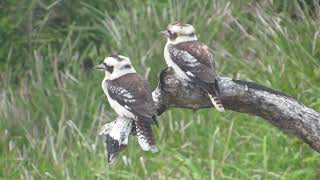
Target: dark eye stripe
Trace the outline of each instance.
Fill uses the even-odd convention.
[[[175,40],[177,37],[177,33],[172,33],[174,34],[170,34],[169,38],[172,40]]]
[[[120,68],[123,69],[130,69],[131,67],[131,65],[129,64],[127,64],[122,67]]]
[[[114,66],[110,66],[105,63],[104,64],[105,66],[107,71],[111,73],[113,72],[114,68]]]
[[[113,66],[106,66],[107,72],[108,70],[111,74],[113,71]]]

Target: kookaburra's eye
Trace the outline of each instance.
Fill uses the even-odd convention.
[[[107,65],[105,62],[104,65],[106,69],[109,73],[112,73],[114,69],[114,66]]]
[[[168,29],[169,37],[171,40],[175,40],[177,37],[177,33],[176,32],[172,32],[169,30]]]

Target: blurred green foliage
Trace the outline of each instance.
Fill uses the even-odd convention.
[[[0,110],[0,177],[6,179],[120,179],[214,179],[316,179],[320,179],[320,156],[297,138],[284,134],[279,130],[255,117],[232,112],[218,113],[211,109],[201,110],[195,113],[189,110],[179,109],[170,110],[161,116],[160,129],[156,131],[160,152],[156,154],[145,153],[140,150],[135,137],[131,137],[128,148],[120,156],[114,166],[107,166],[102,138],[98,137],[97,133],[102,124],[112,121],[116,116],[110,108],[100,86],[103,74],[92,70],[93,66],[101,61],[112,52],[117,52],[130,57],[135,67],[139,73],[146,76],[154,88],[157,84],[159,72],[164,68],[163,49],[165,42],[158,33],[171,22],[177,20],[193,24],[201,40],[214,49],[216,61],[221,75],[236,79],[251,80],[284,92],[315,109],[320,110],[320,15],[319,0],[232,0],[167,1],[135,0],[130,1],[102,0],[83,1],[71,0],[1,0],[0,5]]]

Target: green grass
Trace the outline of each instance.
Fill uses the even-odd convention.
[[[130,57],[139,74],[147,75],[153,89],[157,84],[160,70],[164,68],[163,49],[165,42],[158,33],[171,22],[177,20],[190,23],[194,25],[201,40],[215,49],[216,62],[221,75],[236,79],[249,80],[283,91],[316,110],[320,110],[320,7],[312,0],[260,1],[246,0],[226,2],[222,0],[176,1],[110,1],[94,0],[89,2],[83,1],[73,1],[35,0],[23,2],[16,0],[0,2],[0,34],[2,45],[0,51],[0,179],[184,179],[320,179],[320,155],[294,136],[285,134],[260,118],[233,112],[219,113],[211,109],[200,110],[195,113],[190,110],[180,109],[173,109],[166,112],[160,117],[160,129],[154,129],[161,152],[155,154],[144,152],[139,148],[135,137],[131,137],[127,149],[120,154],[115,164],[111,166],[107,165],[103,138],[98,136],[99,129],[104,123],[112,121],[116,116],[109,106],[100,86],[103,74],[93,70],[92,66],[101,62],[104,57],[115,51]]]

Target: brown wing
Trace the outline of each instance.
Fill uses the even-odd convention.
[[[204,44],[198,41],[190,41],[186,42],[183,42],[178,44],[172,45],[169,46],[169,50],[170,56],[173,62],[179,66],[188,76],[192,76],[192,75],[196,78],[207,83],[213,83],[215,82],[216,74],[213,62],[213,56],[209,48]]]
[[[154,104],[151,91],[147,81],[137,74],[135,73],[131,73],[111,81],[107,81],[108,92],[110,97],[115,100],[121,105],[127,108],[131,112],[137,116],[143,116],[141,117],[151,118],[156,115],[155,105]]]
[[[123,76],[111,81],[107,81],[107,85],[108,91],[109,96],[135,115],[137,118],[135,123],[136,127],[137,137],[138,135],[138,141],[143,150],[150,150],[154,152],[157,151],[156,141],[151,128],[151,123],[156,122],[156,115],[157,115],[154,103],[152,98],[152,94],[148,82],[136,73],[132,73]]]

